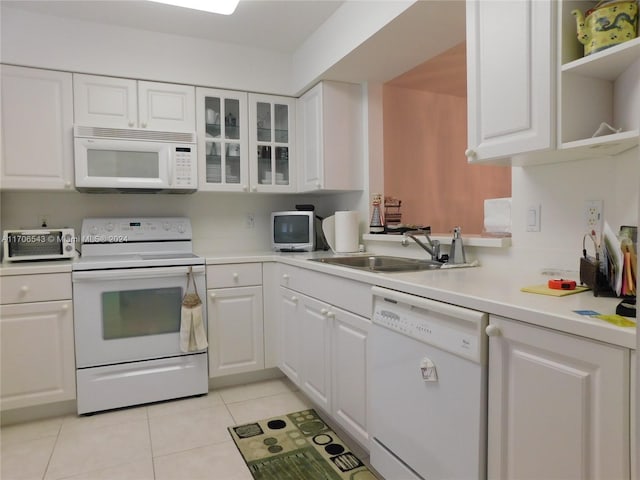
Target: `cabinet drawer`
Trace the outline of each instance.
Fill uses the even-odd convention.
[[[72,298],[72,288],[71,277],[69,273],[53,273],[51,274],[23,275],[7,276],[0,277],[0,303],[5,304],[24,303],[57,300],[64,300]]]
[[[307,295],[367,318],[371,318],[372,301],[371,286],[365,283],[347,279],[336,276],[287,265],[281,265],[280,285]]]
[[[240,263],[236,264],[213,265],[207,266],[206,274],[207,280],[207,288],[220,288],[261,285],[262,283],[262,263]]]

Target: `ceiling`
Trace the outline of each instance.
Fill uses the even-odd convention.
[[[0,0],[0,9],[8,7],[40,14],[207,40],[291,55],[343,5],[356,0],[241,0],[235,12],[229,16],[197,11],[144,0]],[[465,2],[461,0],[425,0],[416,2],[387,25],[324,72],[321,78],[358,83],[364,81],[381,82],[394,82],[395,86],[461,96],[466,96],[466,61],[464,45],[465,19]],[[300,92],[311,83],[299,88]]]
[[[204,12],[140,0],[1,0],[0,5],[43,14],[170,34],[180,35],[208,40],[264,49],[285,53],[292,53],[329,17],[343,4],[344,0],[241,0],[234,14],[228,16]]]

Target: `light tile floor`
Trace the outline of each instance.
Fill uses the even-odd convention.
[[[230,387],[210,392],[207,396],[179,400],[80,417],[72,415],[1,428],[0,476],[1,480],[59,480],[63,479],[84,480],[189,480],[205,479],[226,480],[252,480],[251,475],[227,431],[229,426],[309,408],[313,405],[287,379],[275,379],[241,386]]]

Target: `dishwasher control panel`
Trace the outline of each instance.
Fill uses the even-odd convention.
[[[373,323],[384,327],[424,343],[477,362],[483,361],[483,352],[482,343],[484,339],[482,333],[487,321],[487,314],[465,309],[465,315],[455,315],[457,307],[443,304],[452,307],[451,312],[442,312],[377,297],[374,301]],[[474,318],[469,318],[469,312],[476,314]]]

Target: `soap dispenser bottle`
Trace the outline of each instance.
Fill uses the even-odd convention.
[[[466,263],[466,257],[463,244],[463,241],[461,237],[461,228],[457,225],[453,230],[453,238],[451,243],[451,247],[449,255],[448,263],[453,264],[462,264]]]

